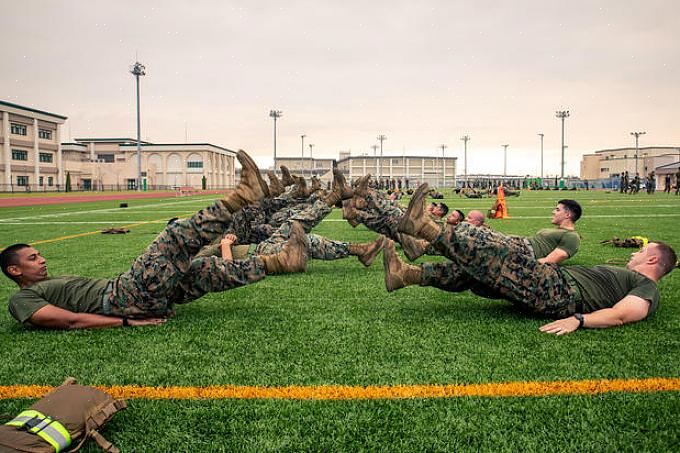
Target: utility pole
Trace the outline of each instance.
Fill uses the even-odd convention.
[[[563,110],[561,111],[556,111],[556,117],[561,120],[561,167],[560,178],[563,179],[564,177],[565,153],[565,148],[564,129],[565,119],[570,116],[569,110]]]
[[[303,134],[301,136],[301,171],[303,178],[304,176],[304,140],[306,136],[307,135]]]
[[[635,157],[635,171],[637,175],[638,173],[638,169],[639,149],[639,137],[640,135],[644,135],[647,133],[643,131],[644,132],[630,132],[630,136],[631,135],[635,136],[635,146],[636,150]]]
[[[276,161],[277,141],[277,119],[281,117],[282,115],[282,111],[278,110],[270,110],[269,116],[274,119],[274,159],[273,168],[276,169]]]
[[[377,138],[380,142],[380,154],[379,163],[378,174],[378,178],[382,178],[382,167],[383,147],[383,141],[387,139],[386,135],[381,134],[377,136]]]
[[[130,68],[130,72],[135,76],[136,84],[136,99],[137,121],[137,190],[141,191],[142,189],[141,153],[141,131],[140,108],[140,84],[139,77],[145,75],[145,66],[139,62],[137,60],[134,65]]]
[[[543,179],[544,165],[544,135],[543,133],[539,133],[536,135],[540,136],[541,148],[541,158],[540,163],[541,161],[540,171],[540,175],[541,179]]]
[[[503,175],[506,176],[507,176],[507,148],[509,145],[507,144],[502,145],[504,148],[504,166]]]
[[[442,187],[445,187],[445,150],[448,146],[445,144],[441,144],[440,147],[442,151]]]
[[[464,187],[467,187],[468,183],[467,168],[467,143],[470,139],[469,135],[465,135],[460,139],[465,142],[464,143]]]
[[[374,153],[374,155],[372,156],[376,157],[378,146],[379,145],[372,145],[371,148],[373,149]]]

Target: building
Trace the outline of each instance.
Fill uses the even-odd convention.
[[[62,143],[62,126],[68,117],[6,102],[0,100],[0,142],[2,146],[2,158],[0,162],[0,191],[51,191],[64,190],[67,178],[73,190],[118,190],[135,189],[137,184],[137,141],[130,138],[77,138],[72,142]],[[150,189],[164,189],[180,187],[201,188],[205,184],[206,188],[219,189],[235,187],[235,151],[208,143],[165,144],[140,142],[143,187]]]
[[[68,117],[2,101],[0,101],[0,143],[2,143],[2,158],[0,162],[0,190],[4,191],[23,190],[35,190],[40,187],[44,190],[54,190],[64,183],[64,164],[61,144],[62,126]]]
[[[207,143],[163,144],[141,142],[142,180],[146,189],[164,189],[182,187],[202,188],[204,177],[206,188],[219,189],[235,187],[235,151]],[[78,138],[72,143],[66,143],[62,145],[65,158],[65,169],[70,175],[72,186],[85,190],[116,190],[135,189],[137,176],[137,141],[129,138]]]
[[[599,150],[594,153],[584,155],[581,164],[580,178],[586,180],[617,180],[626,170],[631,178],[635,176],[636,168],[641,178],[660,167],[680,161],[680,147],[639,147],[636,160],[636,150],[633,146],[627,148],[620,148]],[[660,179],[657,174],[657,187]]]
[[[453,187],[457,184],[456,171],[457,157],[411,156],[407,155],[397,156],[372,156],[366,155],[352,156],[348,153],[341,153],[340,158],[337,163],[338,168],[351,180],[370,174],[378,178],[384,178],[400,180],[405,184],[407,179],[409,187],[415,187],[425,182],[429,183],[433,187]]]
[[[325,179],[327,174],[332,170],[336,162],[336,159],[323,158],[318,159],[297,157],[277,157],[276,160],[277,169],[276,167],[277,173],[281,164],[285,166],[294,174],[307,176],[314,175]]]

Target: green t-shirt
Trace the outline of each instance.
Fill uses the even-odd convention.
[[[98,279],[75,276],[61,276],[44,280],[22,289],[11,297],[9,303],[10,314],[21,323],[25,323],[39,309],[49,304],[77,313],[97,313],[102,314],[103,296],[105,290],[110,281],[109,279]]]
[[[654,281],[637,272],[617,267],[600,265],[592,267],[576,266],[569,266],[561,269],[566,272],[577,282],[582,296],[583,312],[588,313],[605,308],[610,308],[626,296],[631,295],[637,296],[650,302],[648,316],[655,312],[658,306],[660,296],[657,285]]]
[[[567,253],[569,257],[573,257],[577,252],[580,245],[580,236],[574,231],[561,228],[549,228],[540,230],[537,234],[532,237],[527,238],[534,249],[535,257],[537,259],[543,258],[550,254],[555,248],[559,248]]]

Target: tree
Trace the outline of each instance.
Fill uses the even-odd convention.
[[[201,186],[202,186],[202,190],[206,190],[207,186],[207,180],[204,174],[202,177]]]
[[[69,192],[72,190],[71,185],[71,181],[70,172],[67,172],[65,186],[65,192]]]

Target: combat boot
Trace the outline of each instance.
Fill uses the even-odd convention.
[[[230,212],[235,213],[247,205],[258,201],[269,196],[269,190],[267,185],[261,176],[258,167],[249,155],[244,150],[239,150],[237,154],[237,158],[242,165],[240,181],[236,188],[227,193],[223,200],[226,207]]]
[[[385,237],[381,235],[374,241],[362,244],[349,244],[349,254],[353,256],[357,256],[359,260],[364,266],[369,267],[383,248],[384,247]]]
[[[368,194],[368,188],[371,175],[368,174],[356,180],[358,181],[354,190],[356,196],[363,198]]]
[[[429,242],[433,242],[441,232],[441,228],[434,221],[424,214],[424,202],[428,189],[428,183],[424,183],[417,189],[412,198],[406,211],[400,221],[398,228],[399,232],[427,240]]]
[[[357,210],[353,206],[353,199],[351,199],[342,201],[342,217],[347,220],[350,225],[354,228],[360,224],[360,222],[358,219],[358,214]]]
[[[396,252],[393,240],[387,240],[383,250],[383,258],[385,277],[385,285],[388,292],[408,286],[422,283],[422,268],[418,266],[409,265],[400,260]]]
[[[272,197],[277,197],[285,192],[285,188],[281,182],[273,171],[269,170],[267,174],[270,181],[269,188],[271,198]]]
[[[294,198],[307,199],[311,195],[311,191],[307,187],[304,177],[293,176],[293,178],[297,187],[290,195]]]
[[[353,195],[353,191],[347,184],[343,174],[336,168],[334,168],[333,171],[334,176],[333,183],[334,181],[333,190],[324,198],[324,202],[330,206],[334,206],[340,201],[351,198]]]
[[[282,165],[280,168],[282,176],[282,184],[286,187],[288,187],[295,184],[295,181],[291,175],[290,171],[289,170],[286,166]]]
[[[308,258],[308,248],[305,233],[301,223],[295,221],[291,227],[291,232],[288,240],[279,253],[270,255],[262,255],[258,257],[264,262],[267,275],[274,274],[280,274],[301,272],[305,272]]]
[[[405,254],[410,261],[414,261],[423,255],[424,255],[426,251],[429,244],[427,241],[415,238],[407,234],[399,233],[399,238],[402,248]]]

